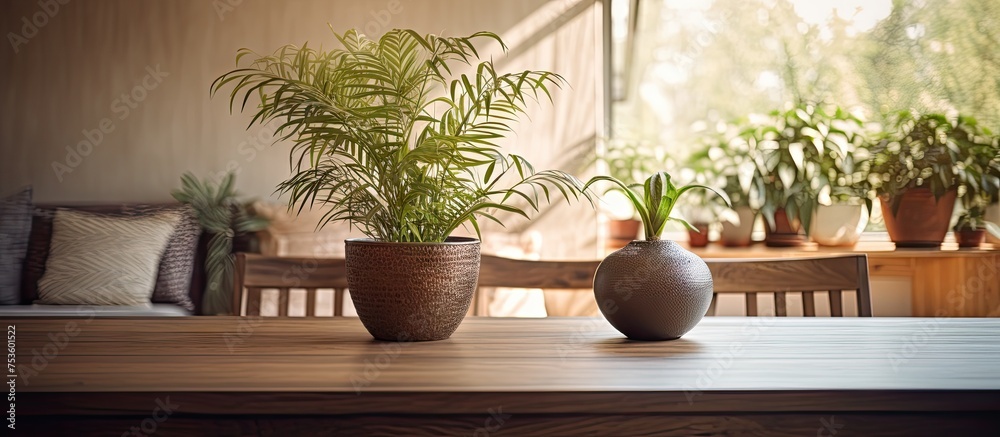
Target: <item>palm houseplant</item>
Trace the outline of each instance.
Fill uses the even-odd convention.
[[[525,216],[555,195],[571,199],[583,194],[580,180],[557,170],[536,171],[523,157],[503,153],[498,145],[531,101],[551,97],[550,91],[564,84],[562,76],[546,71],[499,72],[492,60],[482,60],[476,46],[482,42],[496,43],[506,51],[503,41],[493,33],[479,32],[467,37],[423,36],[411,30],[394,29],[375,41],[352,29],[335,36],[342,47],[327,51],[287,45],[269,56],[259,56],[244,48],[236,58],[255,57],[248,65],[220,76],[211,86],[214,94],[231,85],[230,105],[245,108],[248,101],[259,102],[251,123],[281,122],[279,139],[291,141],[292,176],[277,187],[288,198],[290,208],[304,209],[320,205],[330,209],[319,225],[345,221],[368,238],[346,240],[347,280],[360,319],[374,338],[399,342],[447,339],[464,319],[477,284],[480,256],[479,239],[451,236],[459,227],[468,226],[478,234],[481,220],[500,222],[498,211]]]
[[[645,239],[634,241],[605,258],[596,271],[594,282],[595,296],[604,317],[617,329],[629,338],[639,340],[668,340],[678,338],[695,326],[706,313],[712,298],[713,286],[711,273],[703,260],[672,241],[660,239],[660,235],[669,221],[676,221],[693,230],[691,225],[683,219],[670,216],[679,198],[690,190],[697,188],[710,190],[725,198],[724,194],[708,186],[696,185],[676,186],[667,172],[652,174],[643,184],[627,184],[609,176],[596,176],[588,181],[585,188],[599,182],[609,182],[629,198],[643,222]]]
[[[872,172],[889,236],[897,247],[939,247],[946,236],[960,187],[970,176],[966,165],[972,151],[992,141],[971,117],[936,114],[919,114],[909,111],[901,111],[892,115],[891,122],[879,141],[872,146],[873,160]]]
[[[205,262],[206,285],[203,293],[201,310],[203,314],[215,315],[228,313],[240,303],[231,303],[233,271],[236,262],[233,255],[234,243],[241,237],[266,228],[269,224],[267,219],[257,215],[248,208],[248,202],[240,200],[235,189],[235,174],[227,173],[217,183],[209,179],[200,180],[190,173],[185,173],[181,178],[181,188],[174,190],[171,195],[179,202],[190,205],[194,210],[200,225],[210,236],[207,243]]]

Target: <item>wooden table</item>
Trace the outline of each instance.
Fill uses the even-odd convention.
[[[162,435],[463,435],[467,436],[584,435],[737,435],[800,436],[898,435],[959,436],[995,435],[1000,409],[1000,319],[895,319],[707,318],[682,339],[668,342],[628,342],[602,319],[467,319],[451,340],[426,343],[374,342],[356,318],[328,319],[202,317],[177,319],[14,320],[18,366],[36,366],[37,372],[17,384],[17,427],[29,435],[127,435],[133,427]],[[33,363],[35,353],[53,355]]]

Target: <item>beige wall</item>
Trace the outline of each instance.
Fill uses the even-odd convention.
[[[543,104],[531,109],[531,122],[521,123],[509,149],[528,156],[537,167],[576,168],[567,150],[572,147],[592,148],[601,118],[601,8],[599,0],[513,0],[495,1],[445,0],[356,1],[336,0],[145,0],[41,0],[3,1],[0,23],[6,42],[0,49],[0,148],[0,194],[32,183],[37,202],[104,202],[167,201],[181,174],[187,170],[199,175],[217,175],[231,167],[239,171],[238,187],[244,194],[271,200],[275,185],[289,175],[287,146],[270,146],[272,130],[258,125],[246,130],[248,115],[230,115],[224,95],[210,100],[208,87],[215,78],[234,67],[236,50],[244,46],[266,54],[287,43],[335,44],[326,23],[339,30],[357,26],[377,35],[392,27],[413,28],[421,32],[464,35],[484,29],[500,34],[512,49],[506,59],[492,49],[503,69],[547,69],[563,74],[572,86],[556,95],[554,105]],[[574,240],[579,233],[558,234],[568,219],[589,231],[597,226],[588,205],[557,207],[535,224],[510,223],[516,231],[531,226],[556,230],[547,240]],[[585,243],[552,249],[555,256],[573,256]],[[86,156],[68,156],[67,147],[79,148]],[[25,28],[25,18],[43,25]]]

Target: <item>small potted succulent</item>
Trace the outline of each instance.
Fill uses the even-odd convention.
[[[706,313],[713,295],[713,285],[711,273],[703,260],[674,242],[659,238],[668,221],[677,221],[692,229],[694,228],[684,220],[670,215],[679,198],[690,190],[697,188],[711,190],[724,199],[726,195],[710,187],[699,185],[675,186],[667,172],[652,174],[642,185],[629,185],[609,176],[597,176],[588,181],[585,188],[602,181],[610,182],[628,197],[638,212],[644,226],[645,240],[631,242],[625,247],[609,255],[598,267],[594,281],[594,292],[601,312],[612,325],[630,339],[641,340],[668,340],[678,338],[695,326]]]
[[[889,128],[878,142],[872,146],[873,160],[872,172],[889,236],[897,247],[939,247],[946,236],[960,187],[971,176],[966,161],[973,162],[972,155],[982,147],[994,142],[971,117],[936,114],[918,114],[907,110],[893,114]]]
[[[494,42],[507,49],[499,36],[483,31],[467,37],[443,37],[394,28],[375,41],[352,29],[336,37],[342,47],[328,51],[287,45],[271,55],[259,56],[243,48],[236,59],[251,58],[250,64],[220,76],[212,85],[213,94],[231,85],[230,107],[258,101],[253,123],[282,122],[278,137],[293,142],[290,152],[293,175],[278,186],[297,210],[319,206],[329,209],[321,225],[334,221],[348,222],[368,238],[346,240],[347,279],[355,307],[364,326],[375,339],[394,341],[419,341],[447,339],[464,319],[476,288],[480,261],[479,239],[451,236],[456,229],[469,224],[478,233],[480,220],[498,221],[497,211],[525,216],[556,192],[568,199],[582,195],[582,182],[567,173],[555,170],[537,171],[522,157],[502,153],[497,141],[504,137],[529,103],[565,83],[561,76],[547,71],[499,72],[492,60],[482,61],[475,45],[480,42]]]

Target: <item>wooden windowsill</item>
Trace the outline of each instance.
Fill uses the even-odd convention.
[[[959,248],[956,243],[947,241],[939,248],[896,248],[894,244],[890,242],[862,241],[851,247],[824,247],[811,242],[800,247],[784,248],[778,248],[766,247],[762,242],[758,242],[749,247],[725,247],[720,244],[713,243],[703,248],[689,248],[686,242],[679,243],[700,256],[718,258],[728,257],[739,258],[757,258],[844,254],[854,254],[863,253],[881,258],[941,258],[986,256],[1000,254],[1000,247],[987,243],[983,244],[980,248]]]

